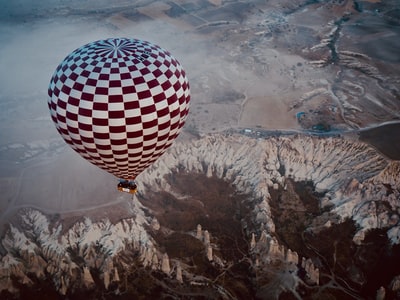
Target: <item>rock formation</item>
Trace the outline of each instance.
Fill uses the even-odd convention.
[[[59,291],[61,295],[66,295],[68,288],[65,282],[64,276],[61,276],[60,280],[61,280],[60,286],[60,290]]]
[[[214,259],[213,253],[213,249],[210,242],[210,234],[208,230],[202,230],[202,226],[199,224],[197,225],[196,234],[196,238],[200,240],[204,243],[205,250],[208,261],[213,261]]]
[[[182,268],[179,262],[177,262],[176,269],[176,280],[181,283],[183,283]]]
[[[394,292],[398,293],[400,290],[400,275],[396,276],[392,279],[390,286],[390,289]]]
[[[205,229],[204,234],[204,243],[206,246],[210,244],[210,235],[207,229],[206,231]]]
[[[107,271],[105,271],[103,277],[104,275],[104,285],[106,289],[108,289],[110,282],[110,273]]]
[[[170,274],[171,271],[169,258],[167,254],[168,253],[164,253],[162,258],[161,267],[162,272],[164,272],[166,274]]]
[[[92,288],[94,285],[94,281],[89,269],[89,268],[85,266],[83,269],[83,284],[88,288]]]
[[[285,250],[285,247],[279,244],[275,238],[269,235],[264,231],[263,231],[257,243],[251,248],[253,255],[254,263],[256,267],[268,268],[268,265],[277,261],[288,265],[288,269],[292,273],[296,273],[298,264],[300,263],[298,254],[290,249]],[[301,261],[301,266],[305,271],[307,275],[308,280],[312,283],[318,285],[319,283],[319,269],[315,267],[311,259],[309,258],[307,259],[303,257]],[[262,262],[262,265],[259,263]]]
[[[150,264],[152,269],[155,270],[159,269],[159,259],[157,253],[156,253],[152,251],[152,257],[151,262]],[[164,266],[166,271],[169,267],[167,265],[169,262],[167,259]],[[165,262],[162,259],[161,263]],[[161,264],[161,269],[163,266],[163,264]]]
[[[213,259],[213,250],[211,246],[209,244],[207,247],[207,259],[210,261],[214,260]]]
[[[199,224],[197,225],[196,238],[201,240],[203,237],[202,226]]]
[[[299,258],[297,252],[290,250],[292,249],[287,249],[285,260],[286,262],[291,263],[297,265],[299,262]]]
[[[303,257],[302,260],[302,266],[305,270],[310,281],[315,284],[318,285],[319,285],[319,269],[315,267],[311,259],[309,258],[307,259]]]
[[[39,279],[43,279],[46,272],[50,276],[61,294],[65,295],[77,278],[81,277],[83,286],[93,287],[94,281],[89,268],[101,269],[104,274],[103,280],[106,287],[110,282],[119,280],[117,270],[113,268],[110,258],[131,245],[140,253],[143,264],[148,263],[147,256],[153,247],[153,243],[143,226],[147,221],[141,217],[142,213],[130,219],[124,219],[113,225],[107,218],[96,223],[87,218],[74,224],[70,229],[62,230],[61,224],[53,229],[50,225],[50,221],[44,214],[32,209],[24,209],[20,214],[20,220],[18,226],[10,224],[10,228],[1,241],[4,249],[9,253],[2,257],[0,265],[0,278],[0,291],[6,289],[10,291],[14,290],[10,279],[12,275],[17,278],[21,283],[28,284],[29,279],[25,274],[30,271]],[[139,208],[133,203],[133,208],[136,212]],[[10,253],[18,253],[17,258]]]
[[[253,232],[251,235],[250,248],[250,250],[253,250],[255,248],[256,244],[255,234]]]
[[[376,296],[376,300],[383,300],[385,299],[386,293],[385,288],[381,286],[377,291]]]
[[[225,179],[233,183],[239,192],[251,194],[254,200],[251,213],[257,231],[248,237],[252,262],[257,269],[266,268],[273,262],[281,262],[287,269],[282,278],[289,275],[295,287],[297,280],[295,274],[300,262],[297,253],[280,245],[275,236],[275,225],[272,218],[270,203],[271,193],[287,188],[289,179],[296,181],[312,181],[317,191],[324,193],[320,206],[339,216],[337,223],[351,217],[360,227],[354,238],[355,242],[361,243],[367,230],[373,228],[385,228],[392,243],[399,243],[400,233],[399,171],[400,164],[386,159],[368,145],[343,138],[332,137],[322,138],[307,136],[275,136],[264,139],[256,139],[242,135],[211,135],[189,142],[175,144],[154,166],[143,173],[138,183],[140,192],[144,194],[151,185],[153,191],[160,190],[173,192],[165,176],[182,169],[191,172],[198,172]],[[0,264],[0,290],[15,291],[11,277],[26,285],[32,284],[26,275],[28,271],[41,279],[47,272],[60,294],[66,295],[77,279],[83,278],[82,284],[91,287],[94,281],[90,270],[99,270],[105,287],[110,288],[112,282],[120,282],[118,270],[111,260],[125,251],[137,253],[139,261],[146,267],[170,275],[171,271],[169,256],[159,251],[156,244],[147,231],[163,231],[155,217],[147,217],[138,201],[132,201],[131,208],[133,217],[122,219],[113,223],[106,219],[94,221],[89,218],[82,218],[65,229],[61,222],[51,224],[47,216],[33,209],[25,209],[20,212],[18,225],[11,223],[1,242],[4,250]],[[199,224],[190,234],[203,242],[205,258],[216,267],[227,267],[223,257],[217,257],[213,248],[218,242],[217,238],[210,240],[210,233]],[[319,285],[319,271],[310,258],[303,258],[300,265],[306,272],[310,283]],[[176,264],[176,279],[183,283],[182,272],[184,266]],[[129,269],[130,258],[119,262],[124,269]],[[322,226],[332,226],[331,220],[323,220]],[[398,287],[394,279],[393,290]]]
[[[158,231],[160,229],[160,225],[157,219],[155,218],[153,218],[151,222],[151,226],[153,230]]]
[[[398,179],[399,163],[387,160],[378,152],[366,144],[341,137],[329,137],[323,138],[296,135],[255,139],[241,135],[209,135],[189,143],[178,143],[148,170],[142,175],[142,179],[147,185],[169,191],[170,188],[163,178],[158,185],[156,181],[180,167],[191,172],[207,173],[210,168],[215,176],[232,181],[237,189],[245,193],[251,193],[255,198],[262,199],[255,207],[256,221],[264,226],[268,232],[274,233],[275,225],[272,221],[269,203],[270,195],[269,191],[278,185],[284,187],[286,178],[290,178],[296,181],[312,181],[317,191],[326,193],[322,206],[333,206],[332,212],[338,214],[343,220],[349,217],[353,218],[360,226],[359,238],[363,231],[372,228],[388,228],[393,242],[399,241],[399,225],[389,223],[397,217],[384,217],[388,216],[398,216],[400,211],[399,192],[397,188],[400,184]],[[364,205],[370,201],[377,201],[390,204],[383,206],[379,216],[370,215],[372,207],[368,210]],[[387,185],[391,186],[391,193],[387,193]],[[139,189],[147,189],[143,184]],[[378,222],[372,218],[383,219]]]

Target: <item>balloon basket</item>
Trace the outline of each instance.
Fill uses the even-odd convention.
[[[120,179],[118,184],[117,187],[118,191],[124,192],[132,194],[135,194],[137,191],[137,186],[134,180],[128,180]]]

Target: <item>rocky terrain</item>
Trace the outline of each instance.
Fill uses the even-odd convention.
[[[124,214],[110,212],[108,216],[73,217],[66,214],[48,215],[32,209],[22,209],[11,223],[1,242],[2,252],[0,271],[0,283],[2,299],[31,296],[59,299],[66,297],[112,298],[121,297],[220,298],[224,299],[259,298],[264,299],[318,297],[374,298],[377,292],[386,294],[388,300],[399,295],[399,269],[392,264],[400,257],[400,199],[399,162],[388,159],[366,144],[344,137],[322,137],[304,135],[274,136],[259,138],[238,134],[229,133],[210,135],[179,142],[150,169],[140,176],[138,194],[124,205]],[[376,254],[380,253],[378,261],[370,262]],[[378,280],[373,274],[382,274]]]

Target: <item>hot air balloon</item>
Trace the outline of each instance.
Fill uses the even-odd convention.
[[[173,142],[180,132],[188,115],[190,98],[189,82],[181,65],[169,52],[149,42],[137,39],[117,38],[96,41],[85,45],[70,53],[57,67],[51,79],[48,90],[48,105],[52,119],[59,133],[72,148],[85,159],[104,170],[121,179],[117,189],[134,193],[136,189],[134,178],[161,156]]]

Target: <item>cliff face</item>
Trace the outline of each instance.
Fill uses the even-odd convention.
[[[215,135],[205,137],[190,143],[178,143],[149,170],[143,174],[139,189],[145,191],[147,187],[172,190],[164,176],[176,171],[182,170],[216,176],[233,182],[237,189],[244,193],[250,193],[257,199],[263,199],[255,206],[258,223],[264,223],[267,230],[273,233],[275,225],[272,220],[269,202],[271,196],[269,192],[278,186],[285,187],[288,178],[298,181],[310,181],[314,183],[316,191],[324,194],[320,205],[339,215],[341,219],[352,218],[360,225],[360,231],[355,237],[355,242],[361,242],[360,237],[369,228],[391,228],[388,233],[393,243],[398,243],[400,203],[399,180],[399,163],[387,160],[374,149],[365,144],[341,138],[320,138],[308,136],[273,137],[265,139],[256,139],[240,135]]]
[[[152,247],[152,242],[144,227],[147,223],[143,212],[138,203],[132,202],[131,209],[133,217],[125,219],[113,224],[107,219],[95,222],[87,218],[78,221],[69,228],[63,228],[61,221],[51,224],[51,218],[36,210],[25,209],[19,212],[17,225],[11,225],[2,240],[2,246],[6,253],[1,259],[0,270],[0,290],[13,290],[12,277],[29,286],[32,282],[28,274],[40,280],[51,279],[54,286],[60,293],[65,295],[68,289],[84,287],[89,288],[94,287],[94,280],[90,270],[101,270],[101,278],[106,286],[112,281],[118,278],[117,271],[112,263],[112,257],[128,249],[138,252],[143,263],[148,265],[145,254],[146,250]]]
[[[238,220],[249,246],[238,248],[232,258],[224,252],[224,237],[211,229],[212,215],[208,216],[210,224],[204,223],[189,231],[173,229],[165,220],[157,221],[157,212],[154,207],[134,198],[129,207],[132,217],[112,222],[105,218],[97,222],[87,217],[79,219],[68,226],[60,220],[31,209],[22,210],[2,238],[3,254],[0,265],[0,289],[15,293],[19,290],[16,282],[28,287],[33,285],[36,280],[49,280],[60,295],[69,295],[79,289],[92,289],[101,285],[104,290],[113,289],[116,294],[124,286],[124,291],[129,291],[125,280],[139,280],[136,274],[147,274],[145,278],[165,288],[165,283],[160,283],[159,276],[164,276],[182,285],[200,286],[210,292],[228,298],[236,297],[231,288],[219,283],[219,279],[227,270],[235,267],[254,270],[259,291],[251,292],[251,288],[244,289],[250,294],[275,297],[286,290],[296,295],[300,279],[297,275],[300,269],[307,274],[301,278],[312,285],[320,284],[320,274],[327,267],[316,257],[305,257],[294,250],[284,245],[276,227],[279,221],[272,205],[277,194],[288,193],[288,199],[294,199],[294,182],[311,182],[318,197],[318,207],[323,213],[307,224],[306,232],[318,232],[352,218],[358,226],[357,232],[350,237],[357,244],[361,245],[368,229],[379,228],[385,230],[392,244],[399,243],[400,227],[400,182],[399,178],[400,164],[386,159],[368,145],[343,138],[302,136],[273,136],[261,139],[238,134],[206,136],[195,140],[178,142],[158,161],[139,177],[137,198],[152,201],[149,197],[158,192],[165,198],[174,197],[183,203],[190,195],[182,194],[168,178],[177,173],[202,173],[211,180],[216,177],[232,183],[238,193],[250,195],[246,203],[251,212]],[[214,271],[205,276],[201,264]],[[152,271],[162,275],[152,276]],[[271,267],[275,275],[271,278]],[[218,286],[217,293],[213,285]],[[182,258],[176,253],[183,253]]]

